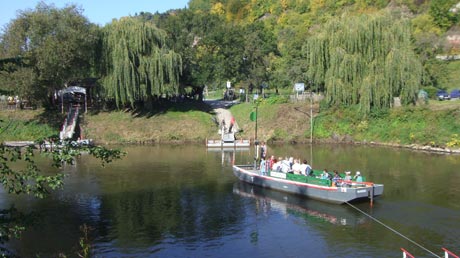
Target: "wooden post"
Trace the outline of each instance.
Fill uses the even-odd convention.
[[[370,205],[372,207],[373,207],[373,203],[374,189],[374,184],[372,184],[371,192],[371,196],[370,200],[371,198]]]

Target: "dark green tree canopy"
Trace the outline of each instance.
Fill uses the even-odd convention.
[[[98,39],[98,27],[92,24],[81,14],[82,10],[73,4],[59,10],[53,6],[40,2],[34,10],[21,11],[16,19],[12,20],[7,26],[1,38],[1,58],[8,58],[19,57],[24,61],[0,76],[0,81],[5,87],[9,87],[17,94],[40,100],[45,100],[47,94],[63,87],[65,83],[80,78],[90,76],[93,71],[96,43]]]

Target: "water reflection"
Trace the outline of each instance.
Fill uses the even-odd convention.
[[[237,153],[241,154],[245,154],[245,155],[249,153],[250,149],[249,147],[239,147],[237,148],[207,148],[207,152],[216,153],[220,153],[221,157],[221,164],[223,167],[226,166],[231,166],[235,163],[237,155]]]
[[[273,190],[262,188],[258,186],[252,185],[242,182],[235,182],[233,188],[233,193],[243,197],[253,198],[255,201],[256,208],[263,213],[268,213],[274,210],[282,214],[286,215],[288,214],[303,218],[309,222],[327,222],[335,225],[348,226],[355,226],[359,224],[368,223],[369,221],[366,217],[360,214],[346,206],[326,203],[302,197]]]
[[[81,235],[79,227],[85,223],[93,229],[90,234],[93,245],[93,255],[99,257],[287,257],[305,257],[307,249],[309,257],[400,257],[399,247],[404,247],[418,257],[427,257],[425,253],[409,242],[347,206],[329,204],[275,191],[258,188],[239,182],[233,174],[230,165],[234,161],[238,164],[252,164],[253,158],[252,150],[232,151],[209,151],[203,146],[142,146],[122,147],[129,154],[123,159],[101,169],[99,161],[86,156],[79,158],[74,166],[68,166],[63,169],[67,175],[64,189],[43,200],[0,194],[0,206],[7,209],[13,203],[18,210],[25,212],[34,211],[40,215],[34,226],[28,229],[21,240],[10,244],[23,257],[33,257],[39,254],[43,257],[55,257],[61,252],[71,257],[75,255]],[[372,210],[366,202],[357,206],[414,240],[436,251],[443,247],[458,253],[460,218],[459,190],[460,178],[458,171],[460,159],[456,156],[421,153],[397,149],[377,148],[366,146],[316,145],[311,149],[309,145],[269,146],[268,155],[284,156],[288,155],[313,160],[313,167],[343,170],[361,170],[369,180],[385,184],[385,194],[376,201]]]

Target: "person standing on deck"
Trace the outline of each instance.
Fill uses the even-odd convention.
[[[221,125],[222,129],[222,132],[221,130],[222,135],[225,133],[226,127],[225,119],[222,119]]]
[[[267,155],[267,145],[266,147],[265,142],[262,141],[261,144],[260,148],[261,152],[261,157],[265,159]]]
[[[267,173],[267,163],[264,157],[262,157],[261,160],[260,165],[260,169],[261,175],[266,175]]]

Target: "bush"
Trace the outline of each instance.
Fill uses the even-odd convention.
[[[263,100],[264,103],[271,104],[280,104],[287,103],[289,102],[289,98],[287,96],[281,95],[270,95],[270,97]]]
[[[428,94],[428,98],[432,99],[436,99],[436,93],[439,89],[432,86],[428,86],[430,87],[424,87],[423,90],[425,90]]]

